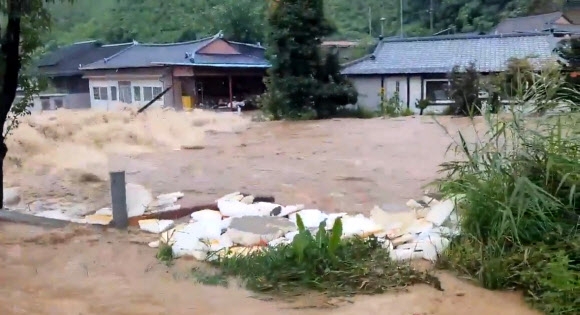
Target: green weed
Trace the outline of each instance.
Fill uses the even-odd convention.
[[[356,238],[348,239],[341,239],[342,231],[342,221],[337,219],[331,231],[327,231],[324,221],[314,235],[304,227],[298,215],[299,233],[291,244],[267,249],[262,252],[257,252],[244,256],[217,259],[214,263],[226,276],[235,276],[240,278],[248,288],[254,291],[286,295],[298,294],[307,290],[315,290],[331,295],[373,294],[393,290],[398,290],[417,283],[426,283],[441,289],[439,281],[428,273],[418,271],[408,265],[404,265],[390,260],[388,251],[382,248],[382,244],[375,238],[365,239]]]
[[[476,140],[470,140],[461,132],[454,148],[461,158],[441,165],[447,176],[438,183],[443,194],[464,196],[458,204],[461,221],[461,236],[455,239],[440,261],[441,266],[471,277],[488,289],[515,289],[523,291],[527,299],[534,307],[548,314],[580,314],[580,236],[577,232],[580,218],[580,119],[567,113],[551,117],[532,118],[512,109],[510,117],[499,118],[489,114],[485,115],[488,131]],[[550,80],[537,80],[532,86],[533,91],[527,90],[521,105],[545,108],[554,104],[563,104],[555,90],[561,88]]]
[[[174,260],[173,251],[171,245],[161,242],[159,246],[156,258],[167,265],[171,265],[172,264]]]

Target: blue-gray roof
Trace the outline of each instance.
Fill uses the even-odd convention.
[[[264,55],[264,48],[256,45],[233,42],[227,42],[241,54],[237,55],[203,54],[197,52],[216,40],[222,40],[221,36],[218,35],[193,41],[179,43],[165,44],[145,44],[135,43],[126,49],[110,57],[102,59],[96,62],[83,66],[80,70],[88,70],[111,69],[156,67],[160,66],[169,65],[206,66],[227,67],[255,67],[262,68],[270,66]]]
[[[550,34],[511,34],[509,35],[449,36],[438,36],[392,40],[385,40],[378,45],[373,54],[345,65],[342,73],[348,75],[383,74],[449,73],[456,64],[462,67],[468,66],[470,62],[475,62],[479,72],[499,72],[504,70],[507,62],[511,58],[530,58],[539,63],[552,59],[552,51],[556,40]]]

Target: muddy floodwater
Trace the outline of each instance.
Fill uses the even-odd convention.
[[[154,250],[145,245],[156,237],[136,232],[105,231],[88,228],[70,228],[50,231],[28,226],[0,223],[0,314],[76,314],[146,315],[161,314],[387,314],[393,315],[434,314],[467,314],[471,315],[506,314],[523,315],[536,313],[527,307],[519,293],[486,291],[446,273],[439,274],[445,292],[440,292],[426,286],[414,286],[404,292],[344,299],[328,299],[321,295],[313,295],[290,301],[280,301],[257,296],[234,285],[228,288],[205,286],[195,283],[189,270],[196,262],[182,258],[171,269],[157,262]],[[438,165],[446,159],[445,154],[451,139],[441,127],[428,118],[406,118],[402,119],[342,120],[289,123],[253,123],[248,130],[237,134],[209,134],[204,149],[140,155],[132,158],[114,158],[110,167],[126,169],[128,180],[148,186],[156,193],[182,190],[186,195],[182,205],[205,203],[229,192],[238,191],[275,196],[277,201],[284,204],[300,203],[328,211],[360,212],[367,213],[375,204],[398,208],[409,199],[421,196],[422,186],[437,178]],[[440,121],[453,133],[458,129],[470,129],[467,120],[445,118]]]

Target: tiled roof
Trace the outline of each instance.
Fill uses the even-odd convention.
[[[504,20],[497,25],[490,33],[495,34],[507,34],[521,32],[538,32],[548,30],[550,29],[556,20],[563,16],[563,12],[554,12],[552,13],[543,14],[521,17],[513,18],[509,18]]]
[[[456,64],[463,67],[468,66],[470,62],[475,62],[479,72],[498,72],[504,70],[507,62],[510,58],[532,58],[534,62],[540,63],[551,59],[551,53],[556,40],[549,34],[513,34],[511,35],[447,36],[439,36],[382,41],[371,55],[344,65],[343,74],[351,75],[364,74],[405,74],[428,73],[448,73]]]
[[[219,66],[230,65],[234,67],[243,65],[250,66],[264,67],[268,66],[264,56],[264,48],[256,45],[233,42],[227,42],[238,51],[241,55],[200,54],[196,52],[222,37],[218,35],[194,41],[169,44],[140,44],[138,43],[115,55],[82,67],[82,70],[136,68],[153,67],[167,65],[197,65],[210,66],[214,65]]]
[[[86,65],[115,54],[133,45],[133,43],[110,45],[103,45],[96,41],[89,41],[72,44],[62,47],[42,57],[36,65],[40,73],[50,76],[68,76],[81,74],[78,66]]]

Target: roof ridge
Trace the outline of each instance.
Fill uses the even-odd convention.
[[[442,35],[434,36],[416,37],[400,38],[384,39],[378,43],[379,45],[383,43],[402,42],[429,41],[454,40],[476,39],[499,38],[523,37],[544,36],[550,36],[550,33],[540,32],[523,32],[519,33],[495,34],[473,35],[465,35],[461,34],[451,35]]]
[[[214,39],[216,35],[212,35],[207,37],[190,41],[171,43],[139,43],[140,46],[149,46],[153,47],[160,46],[172,46],[185,45],[189,44],[196,43],[212,39]]]
[[[117,46],[130,45],[136,43],[134,42],[125,42],[123,43],[106,44],[104,44],[100,47],[113,47]]]
[[[263,49],[265,50],[267,48],[263,46],[262,45],[246,43],[234,41],[231,41],[227,40],[228,42],[240,45],[250,46],[251,47]]]
[[[110,60],[122,54],[130,49],[135,47],[139,45],[138,43],[134,42],[131,45],[123,49],[108,57],[103,58],[79,67],[81,70],[91,65],[101,61],[101,60],[105,63],[106,63]]]
[[[96,43],[99,41],[97,40],[88,40],[84,41],[81,41],[72,43],[66,46],[71,46],[76,45],[92,43]]]
[[[564,13],[563,12],[558,10],[559,11],[554,11],[549,13],[545,13],[539,14],[522,16],[518,17],[509,17],[504,19],[504,21],[507,20],[520,19],[529,18],[533,18],[541,16],[551,15],[557,13],[564,15]]]

